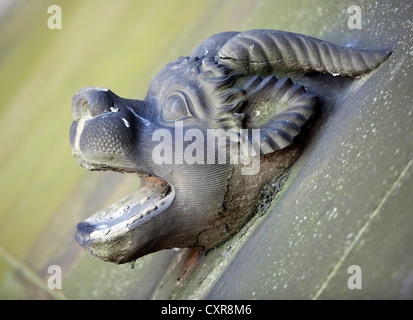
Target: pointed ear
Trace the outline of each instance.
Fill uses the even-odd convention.
[[[316,106],[318,103],[318,97],[305,91],[304,87],[299,85],[294,85],[290,78],[286,78],[278,80],[273,76],[262,78],[258,76],[254,76],[245,84],[244,89],[246,96],[246,103],[242,109],[245,116],[243,124],[243,129],[260,129],[260,154],[264,155],[284,148],[292,144],[295,138],[300,132],[302,127],[310,118],[314,114]]]

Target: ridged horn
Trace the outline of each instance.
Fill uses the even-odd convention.
[[[256,152],[264,155],[279,150],[283,149],[293,143],[294,139],[301,131],[303,126],[310,118],[315,113],[315,109],[318,103],[318,97],[306,91],[303,86],[294,84],[290,78],[284,78],[279,80],[273,76],[262,78],[259,75],[251,78],[249,82],[243,88],[246,94],[247,104],[242,110],[245,114],[246,119],[244,123],[246,129],[260,129],[260,142],[259,149],[255,147]],[[250,135],[249,139],[252,144],[252,139]]]
[[[315,71],[336,75],[356,77],[366,74],[380,66],[391,55],[391,51],[386,51],[360,50],[349,47],[341,47],[325,41],[299,34],[274,30],[251,30],[239,34],[230,39],[221,49],[217,55],[217,59],[222,63],[228,65],[238,72],[242,72],[245,74],[257,74],[274,70],[278,70],[287,71],[292,70]]]

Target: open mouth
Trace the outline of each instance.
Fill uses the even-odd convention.
[[[164,180],[157,177],[141,177],[142,182],[140,188],[135,192],[118,201],[109,207],[96,213],[84,221],[79,223],[77,227],[76,240],[93,255],[98,257],[103,260],[117,263],[121,263],[133,260],[133,257],[139,247],[146,244],[140,243],[136,243],[136,236],[133,231],[139,232],[139,227],[167,209],[173,203],[175,196],[175,190]]]

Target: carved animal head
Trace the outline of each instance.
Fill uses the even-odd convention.
[[[288,78],[278,79],[272,75],[285,71],[313,71],[357,77],[374,70],[391,55],[383,51],[365,51],[339,47],[323,41],[301,35],[271,30],[253,30],[241,33],[229,32],[216,35],[206,40],[188,57],[180,58],[164,67],[152,81],[147,96],[143,101],[124,99],[107,89],[90,87],[82,89],[73,96],[72,109],[74,121],[70,130],[70,141],[73,153],[83,167],[89,170],[110,170],[137,174],[142,179],[139,190],[78,224],[76,239],[84,247],[103,260],[119,263],[131,261],[151,252],[174,247],[198,247],[209,249],[220,244],[236,232],[254,213],[257,207],[260,190],[268,181],[281,175],[297,158],[299,149],[295,139],[315,112],[319,98]]]

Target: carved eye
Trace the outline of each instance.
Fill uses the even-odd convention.
[[[163,112],[163,117],[165,121],[175,121],[183,119],[192,116],[188,109],[185,97],[181,94],[174,94],[169,96],[166,100],[164,104],[162,114]]]

